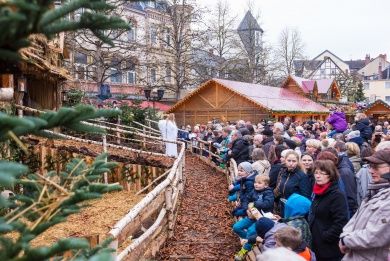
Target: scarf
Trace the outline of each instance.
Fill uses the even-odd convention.
[[[323,185],[317,185],[319,184],[315,183],[313,189],[313,193],[316,195],[321,195],[325,194],[331,185],[333,183],[329,182],[327,184]]]

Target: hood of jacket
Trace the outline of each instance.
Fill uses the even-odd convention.
[[[359,136],[359,137],[352,138],[347,141],[352,142],[353,142],[357,144],[359,147],[363,145],[364,141],[362,137]]]
[[[288,199],[285,205],[284,212],[284,218],[288,218],[298,216],[304,216],[309,212],[311,205],[311,201],[305,197],[296,193],[293,193]]]
[[[337,168],[338,169],[346,168],[350,168],[353,172],[353,167],[352,163],[346,154],[340,154],[338,158],[339,162]]]
[[[370,123],[368,118],[364,118],[366,119],[362,119],[357,122],[357,124],[362,124],[368,126],[369,126]]]

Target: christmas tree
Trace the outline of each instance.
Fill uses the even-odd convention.
[[[363,82],[359,82],[357,86],[357,87],[354,97],[355,102],[361,102],[366,100],[366,98],[364,94]]]

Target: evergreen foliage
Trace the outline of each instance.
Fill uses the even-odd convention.
[[[98,198],[104,193],[121,189],[116,185],[106,185],[101,183],[103,173],[111,171],[117,164],[107,161],[107,154],[102,154],[89,166],[81,159],[74,159],[67,163],[65,169],[58,174],[54,171],[50,171],[45,175],[31,172],[26,166],[15,162],[4,160],[0,160],[0,188],[11,190],[23,186],[23,193],[7,198],[0,194],[0,211],[7,214],[0,217],[0,260],[45,260],[51,257],[60,255],[69,250],[74,251],[74,257],[78,260],[96,259],[105,260],[110,260],[108,242],[91,250],[88,243],[85,239],[75,238],[62,239],[48,247],[32,247],[30,241],[54,225],[64,221],[68,215],[78,212],[81,208],[80,203],[86,200]],[[0,141],[5,142],[9,139],[14,139],[20,146],[24,146],[17,136],[32,134],[36,135],[45,134],[45,130],[60,127],[64,127],[74,130],[88,130],[87,126],[79,122],[84,120],[103,117],[109,117],[119,114],[119,110],[95,110],[92,106],[80,105],[73,108],[62,108],[57,112],[48,112],[36,117],[19,118],[1,113],[0,118]],[[92,131],[103,133],[103,129],[93,129]]]
[[[104,30],[113,29],[128,29],[130,25],[117,16],[106,16],[102,11],[112,10],[116,7],[103,0],[72,0],[66,1],[60,6],[54,9],[54,0],[38,0],[34,1],[24,0],[7,0],[5,1],[0,1],[0,27],[2,31],[0,35],[0,54],[1,60],[10,60],[14,61],[19,59],[18,50],[22,48],[30,45],[29,36],[36,34],[42,34],[50,38],[61,32],[74,31],[81,29],[89,29],[94,35],[107,44],[113,45],[112,40],[104,34]],[[77,21],[68,19],[73,13],[81,9],[85,10]]]
[[[355,96],[354,98],[355,102],[361,102],[366,100],[366,98],[364,94],[363,83],[360,81],[357,86],[356,93],[355,91]]]

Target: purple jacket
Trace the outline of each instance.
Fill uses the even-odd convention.
[[[331,114],[327,120],[327,122],[333,126],[333,129],[337,131],[338,132],[344,132],[347,128],[347,124],[345,114],[342,112],[335,112]]]

